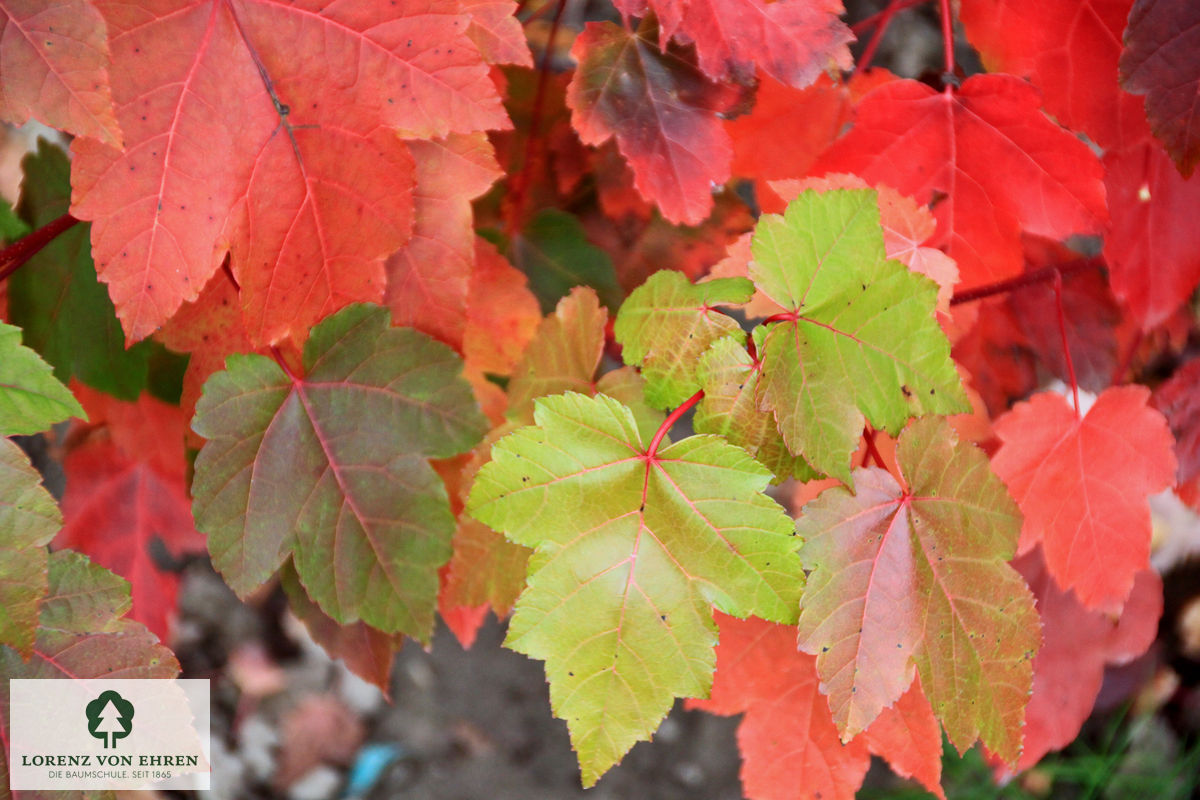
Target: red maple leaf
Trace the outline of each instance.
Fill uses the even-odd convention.
[[[328,4],[307,0],[178,0],[155,13],[114,0],[97,2],[109,29],[113,94],[126,146],[124,153],[86,139],[75,142],[72,213],[90,221],[97,272],[108,286],[129,340],[144,338],[169,318],[182,302],[194,299],[229,252],[248,332],[256,344],[274,343],[351,301],[383,299],[383,260],[407,241],[412,231],[413,156],[398,135],[426,138],[505,127],[508,122],[482,56],[467,33],[474,19],[452,0],[432,0],[417,10],[409,4]]]
[[[103,18],[88,0],[65,0],[51,4],[41,0],[3,0],[0,4],[0,120],[20,125],[32,117],[77,136],[91,137],[114,147],[122,145],[121,129],[114,112],[108,77],[108,46]]]
[[[1043,626],[1043,645],[1035,659],[1033,689],[1026,711],[1022,754],[1014,769],[1019,771],[1032,767],[1048,752],[1062,748],[1074,740],[1091,711],[1100,689],[1105,666],[1123,664],[1144,653],[1154,640],[1163,606],[1162,581],[1152,569],[1137,572],[1130,596],[1118,621],[1103,613],[1085,608],[1072,593],[1059,588],[1045,566],[1040,549],[1035,548],[1013,562],[1034,593]]]
[[[667,220],[697,225],[712,210],[712,186],[724,183],[730,176],[731,145],[715,113],[728,110],[740,95],[733,86],[712,83],[675,50],[662,51],[655,45],[653,26],[643,26],[636,34],[610,22],[589,23],[571,50],[579,65],[568,89],[567,101],[572,111],[572,123],[584,144],[599,145],[615,136],[619,148],[634,171],[636,188],[644,197],[656,203]]]
[[[795,628],[752,618],[741,620],[717,613],[720,631],[715,678],[710,700],[688,700],[688,706],[723,715],[745,713],[737,734],[743,761],[741,775],[744,791],[753,800],[798,800],[812,798],[852,800],[869,768],[869,751],[883,756],[903,776],[914,776],[940,798],[941,746],[940,731],[927,700],[916,683],[892,708],[886,709],[863,735],[843,744],[834,724],[826,698],[820,693],[814,657],[797,650]]]
[[[930,244],[941,245],[958,264],[963,288],[989,283],[1021,271],[1020,234],[1022,230],[1060,240],[1075,233],[1099,233],[1107,217],[1100,162],[1083,143],[1044,116],[1037,92],[1024,81],[1007,75],[977,75],[967,80],[959,91],[938,92],[911,79],[887,83],[866,95],[859,106],[853,129],[817,161],[812,173],[852,172],[873,184],[884,183],[924,203],[934,202],[938,233]]]
[[[179,575],[160,567],[160,561],[205,550],[205,537],[195,530],[185,479],[183,440],[185,421],[181,410],[144,394],[136,403],[122,402],[79,385],[73,390],[88,411],[90,422],[77,424],[76,431],[87,438],[68,453],[63,463],[67,486],[63,499],[64,526],[53,545],[77,550],[130,581],[133,605],[131,616],[166,641],[175,609]]]
[[[617,0],[616,6],[626,15],[645,16],[650,9],[656,13],[660,27],[660,44],[665,49],[670,38],[675,37],[682,43],[695,45],[701,69],[713,80],[753,80],[755,65],[776,80],[801,89],[811,83],[823,72],[835,69],[848,70],[853,65],[847,45],[855,37],[838,17],[844,10],[840,0],[782,0],[766,3],[759,0]]]
[[[1049,571],[1061,587],[1074,590],[1085,608],[1116,612],[1125,604],[1137,573],[1149,567],[1151,523],[1147,497],[1172,485],[1176,466],[1171,435],[1163,415],[1147,405],[1150,391],[1140,386],[1113,387],[1102,393],[1085,416],[1077,417],[1061,394],[1040,393],[995,421],[995,432],[1002,444],[991,463],[1021,507],[1024,519],[1018,553],[1025,553],[1041,542]]]
[[[1120,61],[1121,83],[1130,92],[1146,95],[1145,110],[1152,129],[1171,155],[1183,176],[1189,178],[1200,159],[1200,6],[1192,0],[1137,0],[1130,11],[1124,39],[1125,49]]]

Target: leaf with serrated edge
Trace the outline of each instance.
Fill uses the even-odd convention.
[[[854,472],[854,496],[841,486],[827,491],[805,507],[796,529],[807,540],[801,555],[810,575],[801,606],[799,641],[802,650],[817,655],[817,669],[843,739],[861,732],[910,686],[915,670],[952,743],[962,752],[978,738],[1010,764],[1019,756],[1024,711],[1032,685],[1032,659],[1040,643],[1040,626],[1032,595],[1019,574],[1005,562],[1013,556],[1020,529],[1021,515],[981,450],[961,443],[945,419],[927,417],[912,423],[900,438],[897,457],[908,486],[907,492],[883,469],[859,469]]]
[[[697,406],[693,424],[696,432],[718,434],[746,450],[773,473],[777,482],[793,476],[804,482],[819,476],[802,458],[792,454],[780,436],[772,416],[758,410],[756,397],[761,371],[745,347],[732,338],[724,338],[715,342],[700,359],[698,375],[705,394]],[[765,329],[760,326],[754,333],[759,345]]]
[[[849,457],[856,447],[865,420],[895,435],[911,414],[967,412],[971,409],[950,355],[949,343],[935,320],[937,284],[886,258],[876,194],[870,190],[835,190],[822,193],[807,190],[791,203],[783,216],[764,215],[755,231],[750,273],[757,286],[779,305],[796,313],[797,320],[772,323],[761,350],[763,378],[759,385],[759,405],[773,411],[784,441],[815,468],[844,481],[850,480]]]
[[[260,356],[231,356],[226,370],[208,379],[192,428],[209,441],[198,456],[193,491],[196,526],[207,534],[214,563],[234,590],[243,596],[265,582],[293,550],[299,579],[324,612],[343,625],[361,620],[388,633],[403,632],[428,641],[436,604],[438,567],[449,558],[453,521],[444,486],[426,459],[463,453],[479,440],[486,426],[467,383],[460,378],[461,360],[447,347],[413,330],[391,328],[387,310],[360,304],[337,313],[314,328],[304,351],[305,377],[290,377],[273,360]]]
[[[623,346],[623,356],[627,362],[640,364],[647,383],[647,400],[652,406],[666,408],[677,406],[701,388],[696,372],[696,362],[712,343],[724,337],[742,335],[737,321],[718,310],[717,306],[739,305],[748,301],[753,293],[753,285],[744,278],[716,279],[694,285],[681,273],[664,269],[656,273],[629,296],[621,307],[614,328],[615,339]]]
[[[0,437],[0,643],[14,647],[24,658],[31,654],[41,601],[47,589],[47,546],[61,526],[62,517],[52,497],[42,486],[40,476],[17,445],[9,440]]]
[[[156,637],[140,624],[121,617],[129,607],[129,588],[126,582],[74,551],[64,550],[49,555],[48,593],[43,600],[39,624],[31,658],[24,660],[11,648],[0,646],[0,674],[9,679],[168,679],[179,674],[179,665],[171,651],[157,641]],[[9,680],[0,682],[0,741],[7,742],[9,737]],[[7,747],[0,749],[0,785],[8,786],[8,754]],[[47,796],[21,793],[23,797]]]
[[[1148,569],[1152,531],[1148,497],[1172,486],[1176,469],[1173,438],[1163,414],[1148,406],[1149,390],[1141,386],[1119,386],[1105,390],[1086,414],[1079,418],[1061,395],[1040,392],[996,420],[995,432],[1002,444],[992,461],[997,474],[1004,480],[1025,516],[1018,550],[1023,554],[1041,541],[1048,570],[1063,589],[1073,589],[1084,606],[1114,614],[1121,609],[1139,571]]]
[[[568,393],[536,401],[535,426],[524,427],[500,441],[475,481],[468,505],[469,513],[521,544],[535,548],[527,584],[510,625],[507,646],[545,662],[554,712],[566,721],[588,787],[637,741],[647,739],[679,696],[704,696],[711,686],[716,636],[712,607],[737,616],[752,614],[776,621],[793,622],[803,579],[790,520],[762,491],[772,476],[744,452],[715,436],[695,436],[663,448],[651,458],[631,412],[614,399]]]
[[[20,329],[0,322],[0,436],[35,434],[73,416],[86,419],[83,409],[64,385],[54,378],[51,367],[32,350],[22,345]]]

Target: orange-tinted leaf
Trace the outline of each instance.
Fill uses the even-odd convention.
[[[822,75],[812,86],[798,90],[767,78],[759,84],[752,113],[725,123],[733,145],[732,173],[736,176],[755,179],[756,199],[764,212],[780,213],[786,205],[766,183],[770,180],[801,177],[807,173],[819,155],[835,141],[851,118],[852,104],[846,87]]]
[[[1200,6],[1191,0],[1137,0],[1130,11],[1124,39],[1125,47],[1120,63],[1121,83],[1130,92],[1146,95],[1145,106],[1148,119],[1156,137],[1162,142],[1185,178],[1190,176],[1200,158]]]
[[[715,677],[710,700],[689,701],[689,706],[724,715],[745,713],[737,732],[742,761],[741,778],[745,794],[753,800],[806,800],[813,798],[852,800],[871,762],[866,744],[861,738],[843,745],[824,698],[819,691],[814,658],[797,650],[795,628],[753,618],[741,620],[717,613],[720,630]]]
[[[1030,663],[1040,641],[1034,603],[1021,577],[1005,562],[1012,556],[1019,532],[1020,514],[980,450],[961,443],[946,421],[928,416],[910,425],[900,438],[896,457],[908,488],[903,489],[889,473],[879,469],[857,469],[854,474],[854,496],[841,487],[828,490],[804,507],[796,531],[807,540],[801,553],[809,573],[799,621],[799,647],[817,656],[817,669],[839,730],[846,739],[865,729],[909,688],[916,672],[952,743],[962,751],[978,738],[1010,762],[1017,760],[1020,732],[1031,679]]]
[[[538,300],[528,288],[525,275],[514,267],[486,240],[476,238],[475,265],[472,273],[467,301],[467,318],[462,348],[467,368],[487,373],[506,375],[511,372],[542,319]]]
[[[1077,233],[1099,233],[1107,217],[1100,163],[1086,145],[1042,115],[1037,91],[1016,77],[1001,75],[978,75],[967,80],[958,92],[940,92],[911,80],[890,82],[871,92],[860,103],[853,129],[817,162],[813,173],[852,172],[873,184],[884,183],[924,203],[934,201],[939,230],[930,244],[943,246],[959,267],[963,288],[984,284],[1018,273],[1021,267],[1020,230],[1058,239]]]
[[[205,538],[194,529],[185,479],[183,437],[186,423],[181,410],[144,394],[136,403],[121,402],[96,392],[76,389],[89,411],[90,424],[103,426],[89,433],[84,443],[67,454],[63,464],[67,485],[62,504],[65,523],[54,544],[79,551],[130,582],[133,605],[131,615],[165,641],[175,609],[179,575],[167,570],[172,560],[205,550]]]
[[[1154,641],[1163,604],[1161,579],[1151,569],[1137,572],[1129,599],[1118,622],[1103,613],[1085,608],[1076,598],[1073,592],[1060,589],[1046,568],[1039,548],[1035,549],[1013,562],[1034,593],[1043,625],[1044,643],[1033,663],[1034,673],[1033,690],[1027,710],[1023,749],[1015,770],[1024,770],[1036,764],[1046,753],[1064,747],[1076,738],[1098,695],[1105,665],[1125,663],[1143,653]]]
[[[917,679],[892,707],[883,709],[862,736],[872,753],[885,759],[898,775],[915,779],[941,800],[946,800],[940,783],[942,768],[942,736],[931,706]]]
[[[90,137],[119,148],[122,143],[121,131],[114,111],[108,78],[108,47],[104,19],[88,0],[68,0],[52,3],[41,0],[3,0],[0,4],[0,120],[20,125],[33,118],[77,136]]]
[[[1019,549],[1023,554],[1042,542],[1048,570],[1062,588],[1073,589],[1085,608],[1116,612],[1125,604],[1137,573],[1149,567],[1151,523],[1147,497],[1172,485],[1176,466],[1168,424],[1160,413],[1147,405],[1149,391],[1140,385],[1106,389],[1083,418],[1078,420],[1062,395],[1042,392],[997,420],[994,429],[1002,444],[992,464],[1009,488],[1025,516]]]
[[[673,222],[700,223],[712,209],[711,186],[725,183],[730,174],[731,145],[715,113],[726,110],[737,97],[734,89],[712,83],[677,52],[662,53],[653,41],[653,30],[632,33],[610,22],[589,23],[571,51],[579,65],[567,93],[574,126],[584,144],[599,145],[613,137],[634,171],[636,187],[643,196],[657,204],[664,217]]]
[[[416,187],[414,191],[415,227],[410,241],[388,259],[386,302],[397,325],[413,327],[461,350],[465,331],[468,299],[476,249],[471,200],[487,191],[500,172],[492,147],[482,134],[450,136],[443,140],[409,142],[409,146],[416,160]]]
[[[138,340],[155,330],[184,302],[195,298],[228,251],[242,292],[241,303],[250,337],[258,344],[276,342],[352,301],[383,299],[384,259],[407,241],[412,231],[413,158],[397,134],[420,138],[506,127],[507,120],[483,58],[466,33],[473,19],[448,0],[432,0],[419,10],[408,4],[326,4],[308,0],[294,5],[280,0],[241,0],[223,3],[176,0],[152,10],[110,0],[97,3],[109,27],[113,93],[127,148],[123,153],[86,139],[75,142],[73,214],[93,221],[92,238],[98,274],[107,284],[129,339]]]

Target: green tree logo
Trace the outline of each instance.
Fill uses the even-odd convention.
[[[115,741],[128,736],[132,729],[132,721],[135,713],[133,704],[125,699],[116,691],[108,690],[103,692],[86,706],[85,712],[88,722],[88,731],[94,737],[105,741],[104,748],[111,748],[115,746]]]

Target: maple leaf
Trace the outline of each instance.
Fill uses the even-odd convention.
[[[1200,177],[1182,178],[1163,149],[1152,138],[1146,137],[1105,154],[1104,162],[1107,169],[1106,183],[1112,220],[1105,237],[1104,255],[1110,267],[1110,278],[1114,293],[1126,302],[1144,330],[1149,330],[1167,320],[1191,295],[1200,281],[1200,227],[1190,223],[1200,199]]]
[[[855,470],[852,495],[842,487],[830,489],[805,506],[796,530],[806,540],[801,555],[810,576],[801,603],[799,648],[817,656],[817,668],[835,720],[845,740],[859,733],[909,688],[915,671],[951,741],[961,752],[978,739],[1008,762],[1015,761],[1020,751],[1021,728],[1032,677],[1031,661],[1039,646],[1039,626],[1032,596],[1019,575],[1005,562],[1014,554],[1021,516],[980,449],[961,443],[945,419],[926,417],[912,423],[900,437],[896,456],[906,485],[903,489],[890,474],[877,468]]]
[[[611,260],[604,251],[590,243],[576,217],[554,209],[546,209],[534,217],[511,242],[511,254],[515,265],[527,275],[531,289],[540,301],[543,313],[553,312],[556,304],[576,286],[589,286],[596,290],[604,304],[611,309],[619,305],[622,293],[618,284]]]
[[[796,650],[793,628],[754,619],[740,620],[718,614],[720,631],[716,676],[710,700],[688,700],[688,706],[724,715],[744,713],[738,732],[739,749],[743,759],[741,778],[745,794],[753,800],[798,800],[812,798],[853,799],[870,765],[869,750],[883,756],[904,776],[917,773],[924,786],[940,797],[941,734],[917,682],[892,709],[885,709],[865,735],[847,743],[841,741],[819,686],[814,657]]]
[[[1120,61],[1121,86],[1133,93],[1146,95],[1145,106],[1147,116],[1155,135],[1164,144],[1184,178],[1190,177],[1200,157],[1200,56],[1200,8],[1187,0],[1136,0],[1130,12],[1124,38],[1125,48]]]
[[[510,64],[532,68],[534,63],[520,20],[515,16],[519,7],[515,0],[459,0],[459,7],[471,15],[471,23],[467,33],[487,61],[493,64]]]
[[[583,287],[574,289],[559,302],[554,312],[543,320],[518,365],[514,368],[508,388],[509,406],[508,417],[525,425],[533,422],[534,400],[539,397],[571,391],[586,394],[594,392],[594,376],[602,358],[608,313],[601,305],[595,291]]]
[[[1148,406],[1149,390],[1140,386],[1119,386],[1104,391],[1083,417],[1076,416],[1062,395],[1041,392],[996,420],[994,429],[1002,444],[992,461],[996,473],[1003,479],[1025,515],[1019,550],[1023,554],[1041,542],[1048,570],[1062,588],[1073,589],[1084,607],[1117,613],[1126,601],[1137,573],[1149,567],[1151,523],[1147,497],[1173,485],[1176,465],[1171,434],[1161,413]]]
[[[773,473],[775,483],[792,476],[803,482],[819,477],[803,458],[792,454],[782,439],[771,415],[760,412],[757,403],[758,388],[761,377],[761,367],[741,343],[732,338],[720,338],[702,355],[696,373],[705,395],[697,405],[693,425],[698,433],[718,434],[744,449]],[[760,327],[754,330],[755,342],[761,346],[765,328]]]
[[[782,622],[794,620],[802,578],[790,519],[762,491],[772,476],[744,452],[714,436],[694,436],[662,448],[648,446],[630,410],[611,398],[568,393],[536,401],[535,424],[512,433],[492,447],[492,461],[480,470],[469,498],[468,512],[515,542],[535,548],[527,582],[509,626],[507,646],[545,662],[554,712],[566,721],[588,787],[637,741],[648,738],[678,696],[704,696],[711,685],[716,633],[711,607],[739,616],[751,614]]]
[[[108,77],[108,45],[103,17],[88,0],[66,0],[52,4],[36,0],[4,0],[0,5],[0,120],[19,125],[33,118],[77,136],[92,137],[114,147],[122,146],[121,130],[114,112]]]
[[[49,556],[48,591],[43,599],[31,658],[25,660],[14,650],[0,645],[0,672],[10,679],[166,679],[175,677],[181,669],[171,652],[140,624],[122,616],[130,607],[128,586],[124,580],[91,562],[83,555],[70,551],[58,551]],[[0,681],[0,740],[9,741],[9,680]],[[8,747],[0,751],[0,780],[8,787]]]
[[[486,240],[477,237],[475,266],[472,272],[467,302],[467,322],[464,332],[462,350],[467,367],[480,372],[506,376],[512,371],[542,318],[537,298],[529,291],[525,274],[515,268]]]
[[[392,328],[386,309],[357,304],[335,314],[314,328],[303,351],[304,377],[291,375],[269,358],[255,355],[230,356],[226,370],[208,379],[192,428],[207,441],[196,461],[193,490],[196,526],[208,535],[212,560],[233,589],[242,597],[266,581],[291,553],[304,588],[327,615],[343,625],[361,620],[388,633],[401,632],[427,640],[431,633],[437,590],[437,569],[449,558],[453,521],[444,486],[426,459],[450,456],[471,448],[486,428],[468,384],[459,377],[460,360],[449,348],[413,330]]]
[[[876,427],[896,434],[910,414],[963,412],[970,408],[949,355],[949,346],[934,317],[937,288],[933,282],[886,258],[875,191],[835,190],[821,194],[810,190],[791,203],[783,216],[763,215],[754,235],[750,273],[758,289],[790,313],[770,326],[759,355],[763,371],[758,390],[759,407],[772,410],[787,447],[819,471],[849,481],[849,454],[855,449],[866,418]],[[906,336],[896,337],[895,330],[906,330]]]
[[[1192,360],[1183,365],[1165,382],[1155,390],[1151,403],[1166,417],[1175,441],[1175,453],[1178,461],[1177,484],[1182,485],[1200,477],[1200,360]]]
[[[73,416],[86,418],[83,408],[67,389],[54,378],[50,366],[33,351],[22,345],[20,329],[0,322],[0,437],[18,434],[31,435],[48,429],[54,424]]]
[[[989,71],[1010,73],[1030,79],[1042,92],[1046,110],[1066,127],[1086,134],[1106,150],[1120,142],[1130,127],[1145,127],[1139,103],[1126,103],[1116,83],[1122,36],[1133,0],[963,0],[959,17],[971,43],[976,47]]]
[[[312,601],[303,587],[292,563],[288,560],[280,571],[280,583],[288,599],[291,610],[304,625],[313,639],[333,658],[341,659],[350,670],[360,677],[378,687],[386,697],[390,692],[390,673],[395,653],[402,645],[402,637],[385,633],[360,622],[342,625],[325,614],[317,604]]]
[[[247,329],[256,344],[273,344],[352,301],[383,299],[383,259],[406,243],[412,231],[413,157],[399,135],[425,139],[507,126],[507,120],[483,59],[467,32],[474,18],[449,0],[435,0],[415,9],[411,4],[350,6],[276,0],[178,1],[154,13],[113,0],[96,2],[108,25],[113,94],[126,146],[124,153],[86,139],[75,141],[72,214],[93,222],[92,237],[98,273],[108,287],[129,340],[139,340],[158,328],[184,302],[195,298],[229,252],[240,288]]]
[[[643,197],[655,203],[669,222],[696,224],[708,216],[713,206],[710,186],[722,184],[730,177],[731,145],[716,113],[728,110],[737,100],[737,93],[731,86],[712,83],[674,50],[662,51],[654,44],[652,26],[643,25],[636,34],[610,22],[588,23],[571,50],[579,66],[568,88],[567,101],[572,111],[572,123],[584,144],[600,145],[612,137],[634,171],[636,187]]]
[[[133,607],[130,617],[145,625],[161,639],[166,640],[176,605],[179,576],[162,568],[155,554],[159,549],[168,560],[205,550],[205,540],[194,527],[190,511],[183,444],[186,421],[181,410],[144,394],[136,403],[124,403],[88,390],[79,394],[89,412],[90,427],[104,426],[68,454],[62,463],[67,485],[62,501],[64,524],[54,543],[86,554],[96,563],[130,581]]]
[[[853,129],[818,160],[813,173],[851,172],[872,184],[883,183],[926,204],[943,192],[946,196],[934,206],[938,232],[930,246],[943,246],[959,266],[963,289],[990,283],[1021,271],[1020,230],[1056,239],[1079,233],[1100,233],[1107,218],[1101,164],[1085,144],[1043,116],[1037,91],[1021,80],[1007,75],[975,75],[964,82],[960,91],[940,92],[913,80],[889,82],[865,95],[858,107]]]
[[[60,234],[9,278],[9,321],[23,329],[23,340],[53,366],[57,377],[65,382],[77,376],[83,383],[127,400],[135,399],[146,384],[149,345],[140,343],[126,351],[123,332],[106,289],[98,282],[91,256],[88,224],[79,224]],[[67,212],[70,198],[70,162],[63,150],[39,139],[37,153],[27,156],[22,163],[24,176],[19,214],[34,228],[43,227]]]
[[[647,401],[652,407],[667,408],[677,406],[700,389],[700,381],[696,373],[696,362],[713,343],[727,337],[743,335],[739,322],[719,310],[720,306],[740,305],[749,300],[755,287],[745,278],[714,279],[694,285],[680,272],[664,270],[654,274],[623,303],[614,327],[615,338],[622,346],[623,358],[630,364],[639,364],[646,382]]]
[[[644,16],[648,7],[658,15],[660,44],[664,50],[670,37],[695,45],[701,69],[715,81],[731,79],[747,82],[753,80],[755,66],[778,81],[799,88],[809,85],[823,73],[837,69],[850,70],[853,64],[847,44],[855,38],[839,17],[844,11],[840,0],[790,0],[768,3],[757,0],[619,0],[616,4],[624,13]]]
[[[1118,621],[1103,613],[1085,608],[1070,591],[1060,589],[1046,568],[1039,549],[1035,548],[1013,563],[1034,593],[1043,625],[1044,643],[1033,663],[1033,688],[1027,709],[1022,754],[1014,769],[1019,771],[1032,767],[1048,752],[1064,747],[1075,739],[1092,709],[1100,690],[1106,665],[1123,664],[1144,653],[1154,641],[1163,607],[1162,581],[1152,569],[1138,572],[1128,601]]]
[[[471,200],[485,193],[501,174],[493,149],[484,134],[451,135],[442,140],[408,142],[416,163],[416,185],[414,191],[414,229],[411,239],[386,261],[387,285],[385,303],[392,310],[395,325],[416,328],[461,350],[465,333],[470,282],[476,258],[476,245]]]
[[[8,439],[0,438],[0,566],[0,644],[14,648],[24,658],[28,658],[32,651],[40,606],[47,589],[47,546],[61,525],[62,517],[51,495],[41,485],[41,477],[18,446]]]

